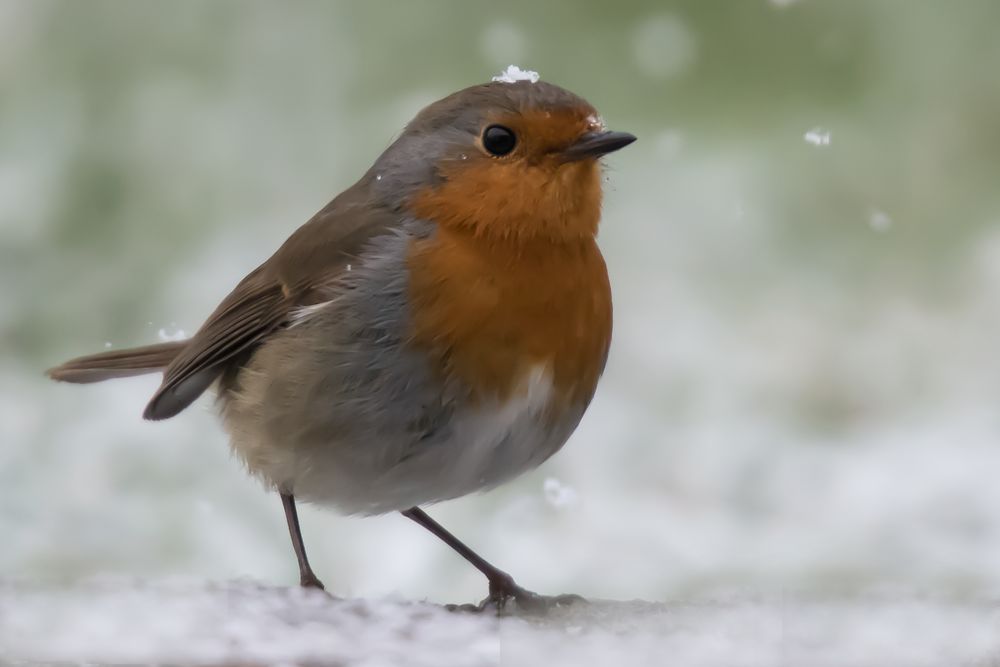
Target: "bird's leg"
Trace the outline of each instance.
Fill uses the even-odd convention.
[[[401,513],[406,517],[421,525],[444,542],[487,577],[489,584],[489,597],[475,609],[482,610],[488,606],[495,607],[498,612],[503,612],[508,602],[513,599],[522,610],[535,613],[542,613],[553,607],[583,601],[582,597],[575,595],[563,595],[552,597],[543,596],[518,586],[510,575],[490,563],[476,553],[419,508],[414,507]],[[464,604],[458,609],[469,609]]]
[[[280,494],[291,539],[298,563],[300,574],[300,583],[302,587],[324,590],[323,584],[314,574],[308,561],[301,533],[294,497],[294,495],[282,493]]]

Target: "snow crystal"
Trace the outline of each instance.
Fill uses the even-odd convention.
[[[871,229],[877,232],[887,232],[891,227],[893,222],[891,218],[888,214],[881,210],[873,209],[869,215],[869,225]]]
[[[575,490],[569,486],[564,484],[555,478],[551,477],[544,480],[543,491],[546,501],[553,507],[560,509],[571,507],[576,504],[578,500],[578,496]]]
[[[178,329],[173,333],[168,332],[165,328],[160,328],[158,331],[158,336],[161,342],[181,341],[187,338],[186,334],[183,329]]]
[[[831,132],[822,128],[816,127],[806,132],[803,136],[804,140],[808,143],[817,146],[826,146],[830,144],[831,140]]]
[[[532,83],[539,82],[540,76],[537,72],[529,70],[523,70],[519,67],[515,65],[510,65],[500,74],[491,78],[493,82],[514,83],[520,81],[528,81]]]

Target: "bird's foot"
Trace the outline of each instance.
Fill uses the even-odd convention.
[[[518,586],[511,576],[503,572],[497,572],[489,580],[489,596],[479,604],[447,605],[448,609],[454,611],[485,612],[490,611],[499,616],[520,614],[531,615],[543,615],[554,609],[574,604],[587,603],[583,597],[573,594],[566,594],[554,596],[544,596]]]
[[[308,589],[315,589],[321,591],[325,591],[325,588],[321,581],[317,578],[315,574],[310,571],[308,572],[304,572],[300,574],[300,587]]]

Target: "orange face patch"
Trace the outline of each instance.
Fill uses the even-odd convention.
[[[518,136],[518,146],[511,157],[525,159],[530,162],[542,163],[551,158],[558,162],[558,153],[572,144],[582,135],[592,132],[605,130],[603,123],[595,110],[589,106],[570,109],[541,110],[535,109],[516,114],[498,114],[490,117],[484,127],[494,123],[510,128]]]
[[[466,160],[454,160],[438,165],[444,182],[417,194],[409,204],[415,215],[447,227],[468,229],[477,235],[505,239],[545,238],[557,242],[592,238],[596,233],[600,215],[601,199],[600,167],[595,159],[566,163],[559,154],[584,134],[602,127],[594,111],[588,108],[559,111],[535,111],[490,119],[489,124],[497,123],[514,130],[519,142],[510,155],[492,158],[481,146],[482,154]]]

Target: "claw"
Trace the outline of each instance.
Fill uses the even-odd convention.
[[[326,590],[322,583],[313,573],[309,572],[310,573],[305,573],[300,576],[300,587],[307,588],[317,589],[321,591]]]
[[[501,572],[489,580],[490,595],[477,606],[469,605],[451,605],[449,609],[460,611],[473,611],[482,612],[490,610],[500,616],[520,613],[528,615],[543,615],[553,609],[574,604],[587,603],[583,597],[573,594],[566,594],[554,596],[544,596],[518,586],[510,575]]]
[[[452,612],[473,613],[480,613],[491,612],[499,616],[515,615],[519,614],[538,616],[544,615],[551,610],[560,608],[574,604],[586,604],[587,600],[581,596],[574,594],[565,594],[553,596],[544,596],[519,587],[512,589],[507,589],[502,592],[491,592],[490,596],[481,601],[478,605],[469,603],[445,605],[445,609]]]

